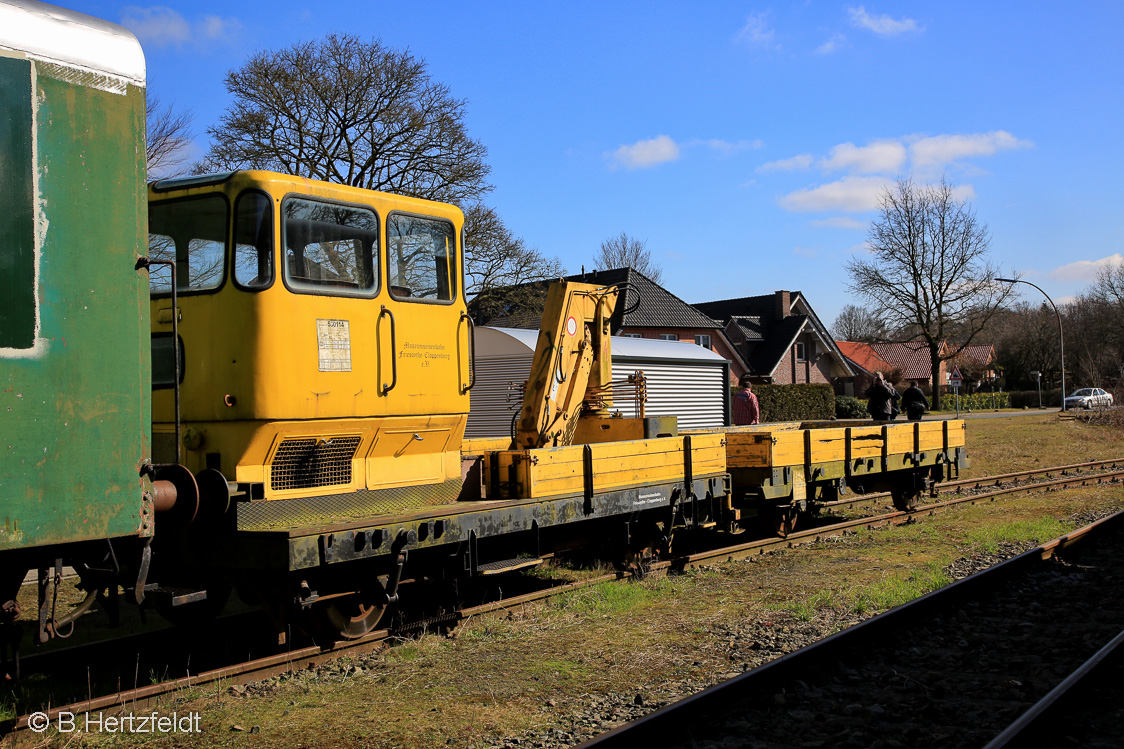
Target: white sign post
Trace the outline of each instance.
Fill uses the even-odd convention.
[[[953,370],[949,377],[949,385],[954,389],[956,404],[956,417],[959,418],[960,414],[959,389],[963,381],[963,379],[957,367],[954,366]]]

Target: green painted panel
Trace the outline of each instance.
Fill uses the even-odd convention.
[[[35,63],[37,70],[31,99],[35,124],[36,226],[39,233],[39,336],[31,353],[17,357],[0,351],[0,549],[146,533],[138,465],[149,456],[150,390],[148,283],[146,272],[134,270],[135,259],[145,249],[147,229],[144,159],[144,89],[130,85],[119,94],[61,66]]]
[[[0,348],[30,349],[35,341],[35,274],[32,151],[31,68],[30,61],[0,57],[0,102],[4,103],[0,113],[0,151],[4,156],[0,161],[0,244]]]

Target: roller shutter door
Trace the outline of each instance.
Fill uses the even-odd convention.
[[[511,436],[511,422],[521,403],[521,387],[528,377],[533,357],[529,354],[525,356],[511,357],[499,359],[483,358],[475,360],[476,383],[470,392],[470,412],[466,427],[465,436],[470,438]]]
[[[710,428],[724,426],[725,417],[726,369],[722,366],[683,363],[667,364],[656,364],[649,362],[632,362],[614,357],[612,368],[614,381],[625,379],[637,370],[642,371],[647,379],[648,398],[645,407],[645,412],[648,416],[677,415],[679,429]],[[622,402],[617,406],[627,415],[631,415],[628,404]]]

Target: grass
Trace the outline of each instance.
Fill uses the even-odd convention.
[[[971,466],[965,473],[966,477],[984,476],[1056,465],[1072,464],[1124,456],[1124,431],[1104,426],[1089,424],[1079,420],[1060,419],[1056,413],[1004,418],[968,420],[967,445]]]

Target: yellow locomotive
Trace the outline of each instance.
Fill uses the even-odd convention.
[[[252,499],[278,500],[364,491],[373,493],[369,506],[388,504],[379,491],[424,486],[395,500],[399,506],[456,498],[460,475],[459,447],[469,405],[471,327],[463,300],[460,254],[461,212],[452,206],[269,173],[249,172],[155,182],[150,189],[150,258],[175,260],[177,275],[177,311],[172,311],[170,273],[154,268],[151,277],[154,367],[154,451],[157,462],[175,462],[172,324],[177,323],[180,346],[184,464],[195,471],[218,470]]]

